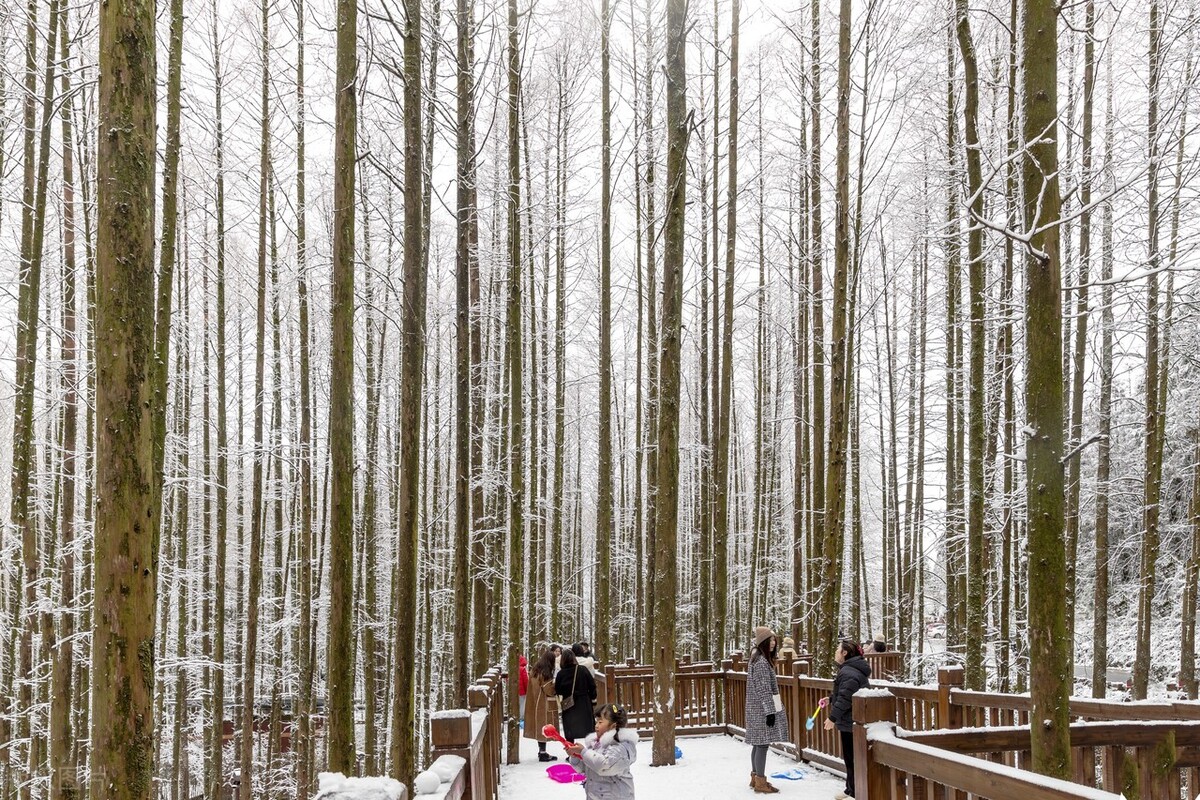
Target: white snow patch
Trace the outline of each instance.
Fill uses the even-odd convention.
[[[452,709],[433,712],[430,716],[433,719],[455,719],[468,718],[472,715],[468,709]]]
[[[341,773],[333,773],[323,772],[318,777],[318,793],[315,800],[407,800],[407,791],[404,785],[391,778],[378,777],[348,778]]]
[[[454,755],[442,755],[437,758],[430,767],[430,770],[437,774],[443,783],[451,782],[457,774],[466,766],[466,759],[460,756]]]
[[[892,697],[893,695],[889,689],[885,688],[865,688],[857,691],[854,696],[856,697],[871,698]]]
[[[702,737],[676,737],[676,743],[684,757],[670,767],[651,767],[652,741],[650,737],[641,738],[637,746],[637,760],[631,768],[637,798],[685,798],[689,800],[726,800],[753,796],[748,786],[751,748],[733,737],[717,735]],[[500,800],[584,800],[578,784],[557,784],[545,774],[549,764],[537,762],[537,741],[521,738],[520,764],[502,766]],[[843,778],[770,750],[767,759],[766,771],[769,781],[781,790],[780,797],[803,798],[807,800],[832,800],[844,786]],[[799,780],[789,780],[770,776],[799,769],[805,776]],[[551,742],[547,750],[562,763],[564,754],[563,747]]]

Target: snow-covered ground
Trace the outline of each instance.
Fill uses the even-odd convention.
[[[690,800],[727,800],[731,798],[756,796],[749,787],[750,748],[737,739],[725,735],[677,739],[677,744],[683,755],[673,767],[651,768],[650,763],[651,743],[645,736],[638,746],[638,760],[632,768],[637,796],[649,800],[660,798],[686,798]],[[536,742],[521,738],[521,763],[502,767],[500,800],[584,800],[584,789],[578,784],[558,784],[546,775],[548,764],[537,761]],[[793,797],[808,800],[831,800],[843,786],[843,779],[809,765],[800,764],[771,751],[767,761],[768,779],[780,789],[779,798]],[[771,774],[796,770],[804,776],[801,780],[772,779]],[[551,742],[547,747],[550,754],[563,758],[563,747]]]

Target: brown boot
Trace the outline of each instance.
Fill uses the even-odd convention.
[[[754,775],[753,780],[752,787],[756,793],[770,794],[780,792],[777,788],[767,781],[764,776]]]
[[[755,784],[755,780],[756,776],[753,770],[750,774],[750,780],[749,787],[754,789]]]

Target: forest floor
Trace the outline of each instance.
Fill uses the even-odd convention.
[[[638,744],[638,759],[632,769],[637,797],[652,800],[677,797],[692,800],[722,800],[743,796],[755,796],[749,786],[750,748],[737,739],[726,735],[678,739],[677,744],[683,755],[673,767],[655,768],[650,767],[651,743],[647,736]],[[502,766],[500,800],[555,800],[583,800],[584,790],[580,785],[555,783],[546,773],[547,764],[537,761],[537,745],[533,740],[521,738],[520,764]],[[841,778],[807,764],[800,764],[771,750],[767,763],[768,778],[780,791],[780,798],[793,797],[808,800],[831,800],[845,784]],[[550,742],[548,751],[562,762],[563,747]],[[775,773],[788,773],[804,776],[796,780],[771,778]]]

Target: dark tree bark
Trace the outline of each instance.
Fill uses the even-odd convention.
[[[984,449],[985,445],[984,386],[985,339],[984,320],[985,267],[983,249],[983,227],[976,221],[983,217],[983,184],[978,119],[979,99],[978,68],[970,26],[968,0],[956,0],[957,38],[963,60],[965,90],[964,123],[970,220],[968,238],[968,264],[970,323],[969,436],[967,476],[968,508],[966,627],[965,679],[967,688],[986,690],[986,675],[984,663],[985,625],[984,591],[985,587],[984,490]]]
[[[508,162],[507,166],[508,272],[507,322],[509,439],[508,446],[508,511],[509,533],[508,640],[505,647],[507,662],[507,763],[516,763],[519,759],[519,731],[518,658],[521,652],[524,632],[524,581],[519,579],[524,547],[524,444],[523,367],[520,194],[519,104],[520,92],[520,59],[516,0],[508,0],[506,65],[508,88]]]
[[[607,0],[601,0],[601,172],[599,366],[598,466],[596,547],[599,579],[595,581],[596,593],[596,625],[594,633],[596,651],[611,658],[611,594],[613,587],[611,562],[613,530],[612,398],[611,267],[612,233],[610,64],[609,47],[612,13]]]
[[[1058,227],[1046,224],[1059,218],[1057,135],[1057,6],[1048,0],[1028,0],[1025,11],[1022,50],[1025,107],[1023,135],[1028,152],[1023,162],[1024,228],[1031,233],[1026,255],[1026,375],[1025,398],[1029,434],[1026,438],[1026,502],[1028,521],[1028,585],[1044,588],[1029,595],[1029,623],[1031,719],[1043,722],[1032,727],[1033,769],[1039,773],[1065,779],[1070,777],[1071,761],[1068,699],[1071,687],[1070,648],[1062,646],[1066,636],[1065,551],[1062,537],[1064,518],[1062,315]]]
[[[425,342],[426,275],[423,258],[424,236],[424,150],[422,106],[421,0],[407,0],[404,51],[404,157],[404,253],[403,257],[404,305],[401,318],[400,479],[398,506],[399,551],[396,575],[399,606],[415,610],[417,602],[420,503],[421,493],[421,429]],[[391,753],[392,775],[408,785],[416,774],[415,729],[417,636],[417,620],[415,612],[397,616],[393,657]]]
[[[463,636],[471,627],[471,569],[479,569],[480,564],[470,564],[473,509],[472,481],[476,478],[471,457],[474,436],[482,436],[482,431],[473,431],[472,421],[477,398],[472,389],[475,376],[471,354],[471,340],[476,322],[472,314],[471,285],[478,243],[477,212],[475,207],[474,98],[474,78],[472,60],[472,14],[470,0],[458,0],[456,16],[457,34],[456,152],[457,156],[456,215],[456,336],[455,509],[455,627]],[[456,708],[465,708],[470,677],[470,650],[466,646],[455,648],[451,701]],[[478,616],[475,621],[476,631],[481,627]]]
[[[655,660],[654,687],[655,703],[652,765],[658,766],[675,764],[675,724],[674,717],[678,503],[681,322],[682,314],[686,165],[689,120],[686,105],[686,0],[668,0],[666,60],[667,128],[667,189],[664,228],[663,326],[660,353],[661,399],[657,433],[658,471],[656,499],[655,582],[653,625]],[[738,0],[734,0],[734,13],[736,21]]]
[[[848,314],[850,271],[849,149],[849,93],[851,0],[841,0],[839,19],[837,150],[833,303],[830,412],[825,478],[825,508],[822,539],[823,547],[820,581],[819,629],[815,652],[822,655],[820,663],[828,665],[838,641],[839,617],[843,571],[843,558],[849,419],[851,401],[847,379],[849,321]]]
[[[1159,527],[1163,453],[1162,418],[1165,414],[1165,397],[1160,397],[1160,306],[1158,270],[1161,264],[1159,182],[1160,157],[1159,146],[1159,88],[1161,76],[1162,25],[1158,0],[1151,0],[1149,16],[1148,197],[1147,219],[1148,233],[1146,344],[1144,442],[1141,567],[1136,638],[1137,642],[1133,670],[1133,693],[1135,699],[1146,699],[1151,661],[1151,634],[1154,612],[1153,605],[1160,534]]]
[[[329,434],[330,473],[329,516],[330,612],[327,635],[327,766],[330,771],[352,774],[356,767],[353,703],[355,683],[352,620],[354,513],[353,467],[354,292],[357,99],[357,7],[353,0],[337,0],[337,21],[333,217],[333,268]]]
[[[104,5],[100,10],[99,130],[97,158],[98,212],[96,274],[97,417],[100,423],[96,460],[97,503],[94,553],[95,603],[92,631],[92,794],[120,800],[149,800],[153,795],[154,714],[153,706],[156,581],[152,493],[153,447],[152,389],[146,367],[154,355],[154,214],[156,107],[155,4],[143,1]]]

